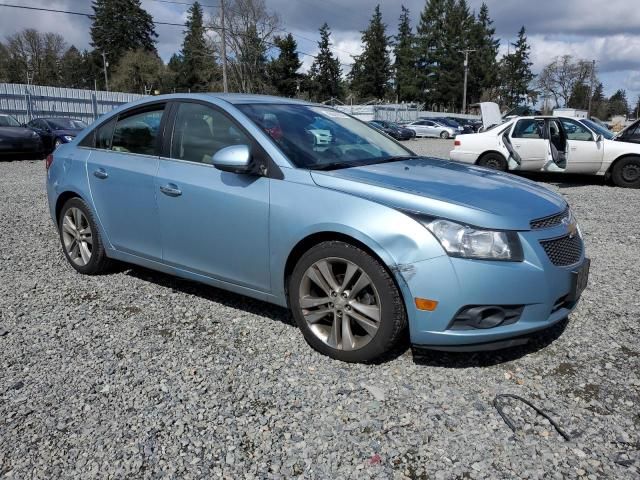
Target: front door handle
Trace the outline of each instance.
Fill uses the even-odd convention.
[[[169,185],[161,186],[160,188],[161,192],[168,196],[175,197],[179,196],[183,193],[182,192],[175,184],[167,184]]]
[[[108,178],[108,173],[102,168],[96,169],[93,173],[94,176],[100,179],[104,179]]]

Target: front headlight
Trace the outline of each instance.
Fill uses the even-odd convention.
[[[70,142],[73,141],[74,137],[72,136],[67,135],[63,136],[63,138],[66,142]]]
[[[522,247],[517,233],[510,231],[495,231],[473,228],[443,219],[420,221],[438,240],[449,255],[457,257],[489,260],[522,261],[523,257]]]

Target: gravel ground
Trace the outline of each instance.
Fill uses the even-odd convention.
[[[126,265],[109,276],[81,277],[65,263],[46,205],[43,162],[0,162],[0,477],[5,478],[328,478],[640,478],[640,346],[638,342],[640,263],[637,216],[640,192],[604,186],[596,179],[555,178],[552,185],[570,200],[581,222],[592,263],[591,283],[569,321],[528,347],[495,353],[460,355],[403,351],[380,365],[349,365],[325,358],[308,348],[285,309]],[[511,431],[491,403],[498,393],[518,394],[548,412],[571,437],[566,442],[547,420],[516,400],[506,400],[506,411],[515,421],[516,433]],[[447,141],[415,141],[427,151],[430,143],[448,151]]]

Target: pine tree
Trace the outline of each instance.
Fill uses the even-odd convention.
[[[114,90],[126,92],[145,94],[149,94],[157,90],[163,89],[165,68],[163,63],[159,56],[154,52],[150,52],[143,49],[126,52],[119,63],[118,69],[112,78],[112,83]]]
[[[268,74],[270,82],[276,92],[280,95],[288,97],[294,97],[297,93],[302,77],[298,72],[302,65],[297,53],[297,43],[290,32],[284,37],[274,37],[274,43],[279,50],[279,55],[268,63]]]
[[[64,54],[61,59],[61,85],[70,88],[93,88],[93,79],[88,68],[85,57],[73,44]]]
[[[495,39],[495,29],[493,26],[493,21],[490,19],[487,5],[483,3],[478,14],[477,19],[471,28],[471,43],[470,48],[477,50],[469,56],[468,93],[468,104],[481,101],[483,94],[490,92],[497,88],[499,84],[497,60],[497,55],[500,42]]]
[[[439,82],[439,65],[443,52],[442,33],[444,29],[446,6],[446,0],[427,0],[417,27],[416,42],[417,67],[418,73],[417,79],[420,91],[423,92],[422,97],[430,106],[438,100],[437,86]]]
[[[398,102],[411,101],[418,99],[420,95],[420,90],[417,78],[415,39],[410,23],[409,11],[403,4],[398,29],[398,34],[395,39],[394,53],[395,57],[394,67],[395,75],[395,90]]]
[[[324,101],[330,98],[341,96],[341,67],[338,59],[333,54],[330,49],[331,44],[330,39],[330,30],[328,24],[324,23],[320,30],[320,35],[321,39],[318,43],[319,51],[309,71],[311,95],[316,101]]]
[[[213,48],[208,44],[205,34],[202,6],[196,0],[188,10],[186,24],[187,29],[184,36],[180,57],[180,66],[177,77],[175,78],[176,86],[182,90],[198,92],[209,91],[218,69],[215,61]]]
[[[531,68],[532,63],[529,59],[530,53],[530,48],[527,42],[526,31],[523,25],[518,34],[518,40],[511,44],[514,48],[513,53],[506,54],[501,61],[500,67],[502,98],[505,105],[509,107],[514,107],[526,102],[529,96],[534,93],[531,87],[531,83],[534,77]]]
[[[389,89],[389,85],[391,77],[391,64],[388,51],[389,43],[389,38],[386,34],[386,26],[383,22],[379,4],[377,5],[367,29],[361,32],[362,36],[363,52],[354,58],[355,62],[350,74],[352,90],[362,98],[371,98],[380,99],[384,98]]]
[[[629,107],[625,89],[618,89],[609,99],[609,116],[624,115],[628,115],[629,111]]]
[[[116,66],[125,52],[141,49],[150,52],[156,52],[155,46],[157,35],[151,15],[141,7],[140,0],[94,0],[93,6],[94,14],[91,18],[93,22],[91,29],[91,45],[101,53],[104,53],[112,66]]]

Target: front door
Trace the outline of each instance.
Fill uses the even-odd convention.
[[[223,112],[209,105],[186,102],[177,104],[173,131],[165,146],[164,156],[160,161],[156,185],[163,243],[163,261],[169,265],[224,281],[265,292],[270,290],[268,229],[269,217],[269,178],[256,175],[238,174],[220,171],[211,165],[213,155],[221,149],[232,145],[245,144],[257,148],[247,134]]]
[[[509,136],[510,143],[516,155],[511,155],[515,158],[520,157],[520,169],[531,171],[540,170],[547,160],[548,150],[548,141],[544,137],[544,121],[530,118],[524,118],[516,121],[512,130]]]
[[[161,260],[161,246],[158,211],[156,202],[155,177],[158,167],[159,158],[157,154],[160,128],[165,105],[160,104],[126,113],[98,128],[95,141],[95,147],[87,161],[87,173],[94,205],[100,221],[111,244],[118,250],[153,260]]]
[[[562,125],[567,137],[568,149],[567,155],[566,172],[583,173],[595,173],[599,171],[603,160],[603,142],[597,142],[595,136],[592,132],[579,122],[573,119],[565,118],[561,118]]]

